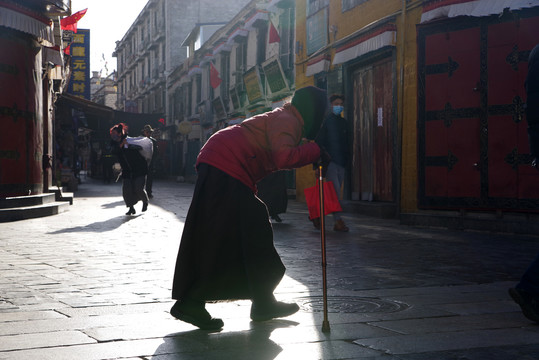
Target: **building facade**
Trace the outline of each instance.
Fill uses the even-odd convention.
[[[118,73],[114,72],[104,77],[101,76],[100,72],[94,71],[92,75],[91,82],[91,100],[96,103],[102,105],[109,107],[113,109],[117,109],[117,93],[117,74]]]
[[[49,186],[53,185],[54,126],[55,118],[54,104],[58,93],[62,92],[65,87],[65,81],[67,70],[64,63],[62,35],[59,24],[59,17],[69,15],[71,11],[71,2],[67,0],[53,2],[34,0],[24,0],[18,1],[0,0],[0,103],[0,121],[2,128],[0,135],[0,197],[31,195],[48,192]]]
[[[538,5],[535,1],[369,0],[252,0],[230,14],[230,18],[206,16],[193,21],[177,43],[176,53],[169,52],[166,36],[142,47],[145,32],[160,11],[164,19],[160,24],[168,29],[170,3],[156,0],[151,2],[118,46],[120,103],[131,101],[135,111],[162,111],[166,116],[172,173],[195,178],[194,163],[200,147],[217,130],[278,106],[288,99],[296,88],[314,85],[346,96],[344,117],[348,120],[351,158],[342,195],[349,203],[381,205],[383,216],[394,216],[430,210],[537,212],[539,195],[534,184],[536,175],[530,167],[523,107],[525,100],[523,83],[526,73],[526,57],[533,45],[538,43]],[[315,180],[310,166],[296,171],[296,195],[301,201],[304,188],[312,186]],[[159,68],[155,79],[147,69]]]
[[[114,54],[117,58],[118,84],[118,109],[131,112],[148,113],[160,113],[169,118],[168,107],[167,80],[172,71],[177,67],[182,64],[187,55],[186,50],[181,45],[196,23],[204,21],[223,21],[232,18],[247,1],[243,0],[212,1],[206,0],[194,1],[178,0],[149,0],[147,4],[123,38],[118,43]]]
[[[294,81],[294,39],[295,7],[293,1],[251,1],[229,21],[223,25],[206,40],[203,36],[214,24],[199,24],[194,28],[184,44],[188,49],[189,57],[171,75],[169,92],[173,106],[170,113],[177,124],[175,153],[179,159],[179,172],[187,178],[193,178],[195,174],[194,164],[201,146],[213,133],[222,128],[240,122],[249,117],[272,109],[281,105],[290,98],[295,88]]]
[[[425,210],[490,211],[535,212],[539,209],[536,173],[529,165],[529,151],[523,114],[525,76],[527,72],[527,54],[539,41],[537,1],[467,1],[433,0],[428,1],[297,0],[297,35],[296,86],[315,85],[346,94],[345,112],[349,123],[352,156],[343,196],[350,201],[387,205],[393,214],[414,213]],[[311,179],[306,169],[299,179]]]

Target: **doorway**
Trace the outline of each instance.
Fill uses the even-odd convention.
[[[389,202],[395,202],[395,181],[394,166],[396,135],[396,119],[394,115],[394,74],[395,64],[393,56],[388,56],[360,67],[352,73],[353,99],[353,137],[351,190],[353,200]]]

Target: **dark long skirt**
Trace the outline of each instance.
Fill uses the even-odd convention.
[[[257,183],[258,192],[258,196],[266,205],[270,216],[275,216],[282,213],[285,213],[287,209],[288,200],[286,180],[286,172],[282,170],[270,174]]]
[[[146,176],[140,176],[132,178],[127,178],[123,179],[122,188],[122,193],[124,201],[127,207],[133,206],[140,200],[145,203],[149,202],[148,196],[145,190]]]
[[[273,233],[266,207],[246,185],[214,167],[202,163],[198,170],[198,178],[184,228],[177,259],[173,283],[172,298],[178,300],[185,298],[200,300],[260,299],[270,297],[284,275],[285,268],[273,245]]]

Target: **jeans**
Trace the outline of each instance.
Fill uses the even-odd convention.
[[[340,198],[341,188],[344,181],[345,173],[345,169],[344,167],[333,162],[330,162],[326,173],[326,181],[332,181],[338,198]],[[341,212],[334,212],[333,217],[334,221],[341,220]]]

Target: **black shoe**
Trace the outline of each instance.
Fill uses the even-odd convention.
[[[145,212],[146,211],[148,207],[148,203],[143,203],[142,212]]]
[[[203,302],[195,304],[177,301],[170,310],[170,314],[177,319],[191,324],[203,330],[220,330],[224,325],[223,321],[218,318],[212,318],[205,308]]]
[[[299,306],[294,303],[287,303],[276,301],[271,301],[273,302],[265,303],[253,302],[250,314],[250,318],[254,321],[264,321],[269,320],[275,318],[285,317],[291,315],[295,313],[299,310]]]
[[[279,223],[283,222],[282,221],[282,220],[278,215],[274,215],[273,214],[272,219]]]
[[[520,306],[523,313],[526,318],[535,322],[539,322],[539,303],[538,299],[531,294],[525,291],[518,289],[514,288],[510,288],[508,291],[512,299]]]
[[[152,194],[148,194],[148,198],[151,199],[153,198],[153,195]]]
[[[132,215],[136,213],[136,212],[133,206],[132,205],[129,209],[129,211],[125,214],[128,215]]]

